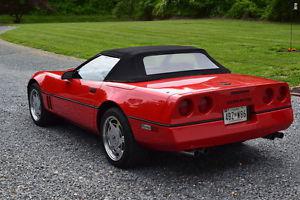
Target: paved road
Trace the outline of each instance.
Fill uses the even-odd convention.
[[[0,34],[5,32],[11,30],[15,29],[17,27],[11,26],[1,26],[0,24]]]
[[[290,199],[300,199],[300,116],[300,102],[297,98],[292,100],[296,113],[296,119],[294,124],[289,130],[285,131],[286,137],[282,140],[277,140],[273,142],[261,139],[247,142],[243,145],[222,147],[213,150],[207,155],[197,159],[174,154],[161,154],[152,156],[146,161],[144,166],[131,170],[123,170],[117,169],[108,164],[102,151],[98,146],[96,137],[76,127],[66,123],[47,128],[41,128],[34,125],[30,118],[27,107],[26,84],[32,73],[38,70],[47,69],[62,69],[72,66],[76,66],[80,61],[76,59],[60,56],[14,45],[0,40],[0,166],[0,199]]]

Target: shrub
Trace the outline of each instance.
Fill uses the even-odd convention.
[[[185,8],[183,11],[184,15],[189,16],[189,15],[195,17],[206,17],[210,16],[211,13],[214,8],[214,6],[217,6],[216,2],[218,1],[216,0],[189,0],[185,6]],[[220,3],[223,4],[223,3],[224,2]]]
[[[122,17],[128,17],[132,19],[133,19],[135,15],[135,11],[137,6],[138,0],[119,0],[117,4],[116,5],[113,10],[113,14],[117,17],[121,18]]]
[[[156,2],[156,0],[143,0],[145,1],[140,1],[138,5],[136,17],[139,19],[146,20],[153,20],[154,16],[154,10]]]
[[[240,0],[236,1],[228,12],[226,16],[239,19],[244,18],[257,18],[261,17],[262,13],[262,10],[253,2],[249,0]]]
[[[154,15],[160,18],[167,18],[172,16],[176,16],[177,15],[179,11],[178,6],[179,0],[173,0],[175,1],[169,0],[158,0],[158,1],[155,6],[154,11],[153,10]]]
[[[278,21],[287,21],[291,19],[291,17],[293,2],[298,2],[300,8],[300,0],[48,0],[50,7],[54,10],[56,14],[63,15],[73,14],[80,15],[104,15],[113,13],[116,17],[147,20],[151,20],[155,18],[188,17],[196,18],[211,17],[217,16],[220,17],[226,16],[232,18],[260,18]],[[7,4],[14,5],[20,5],[12,2],[31,2],[48,1],[46,0],[0,0],[0,8]],[[29,14],[49,14],[49,10],[37,9],[30,9]],[[300,11],[293,12],[294,18],[300,22]]]
[[[111,13],[112,10],[115,5],[117,0],[49,0],[49,4],[53,7],[57,14],[65,14],[63,15],[72,14],[94,14]]]
[[[212,2],[210,14],[210,16],[225,16],[228,11],[229,11],[232,6],[236,1],[237,0],[214,0],[210,2]]]
[[[161,17],[183,16],[184,17],[195,17],[197,18],[215,16],[224,16],[225,14],[231,7],[236,0],[158,0],[156,4],[154,12],[156,16]]]

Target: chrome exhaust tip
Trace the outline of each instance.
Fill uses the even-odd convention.
[[[208,153],[208,149],[196,149],[198,150],[188,151],[184,151],[180,152],[181,154],[191,157],[198,157],[202,155],[207,155]]]
[[[272,140],[277,139],[275,138],[282,139],[284,137],[284,133],[280,132],[277,132],[273,133],[262,138]]]

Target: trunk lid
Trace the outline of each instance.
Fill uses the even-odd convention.
[[[219,120],[224,118],[223,114],[224,110],[234,108],[247,107],[249,116],[249,118],[254,118],[256,113],[265,112],[290,106],[290,98],[289,96],[282,101],[278,100],[281,86],[282,87],[288,88],[288,84],[263,78],[245,75],[233,74],[216,74],[212,75],[205,75],[185,77],[158,80],[146,82],[132,83],[135,87],[167,93],[169,94],[168,104],[171,109],[169,112],[170,120],[170,124],[182,124],[201,121]],[[190,102],[192,111],[186,117],[179,114],[178,110],[183,100],[187,100]],[[203,98],[210,99],[212,105],[208,112],[202,113],[199,109]],[[265,103],[264,98],[268,89],[271,89],[273,94],[272,101]]]
[[[166,92],[170,94],[180,94],[205,92],[212,91],[236,89],[245,87],[263,85],[276,83],[276,81],[271,80],[253,76],[233,74],[216,74],[212,75],[204,75],[184,77],[167,79],[158,80],[146,82],[130,83],[132,85],[139,87],[147,88],[149,89]]]

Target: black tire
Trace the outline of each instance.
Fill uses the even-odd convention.
[[[141,147],[139,145],[135,140],[130,127],[129,123],[127,119],[121,110],[115,107],[108,109],[104,114],[102,118],[100,126],[101,136],[101,141],[102,147],[104,151],[109,162],[113,165],[119,168],[130,168],[135,166],[142,161],[145,156],[147,156],[147,151]],[[119,160],[113,160],[110,156],[105,146],[105,135],[104,131],[105,127],[105,122],[111,118],[115,118],[120,122],[121,126],[122,135],[124,136],[123,153]]]
[[[54,119],[53,115],[50,113],[45,109],[39,85],[36,83],[34,83],[30,85],[28,89],[28,99],[29,109],[30,115],[34,123],[39,126],[44,127],[49,125],[53,123]],[[40,115],[38,118],[34,116],[31,110],[32,106],[31,105],[31,96],[30,96],[33,91],[33,90],[37,92],[38,98],[39,98],[41,103],[40,106]]]

